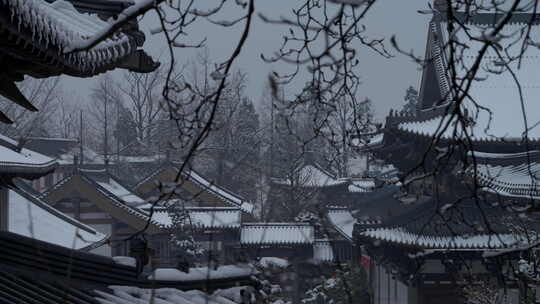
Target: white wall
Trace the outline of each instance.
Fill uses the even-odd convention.
[[[372,274],[373,276],[372,283],[373,281],[373,304],[408,304],[408,287],[404,284],[396,279],[393,279],[391,274],[389,274],[383,266],[376,265]]]

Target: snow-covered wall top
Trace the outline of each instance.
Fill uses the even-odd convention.
[[[240,209],[211,208],[185,207],[189,218],[185,221],[184,225],[191,225],[195,228],[240,228],[241,220],[241,213]],[[173,227],[173,225],[170,213],[166,210],[160,209],[155,209],[151,219],[160,224],[160,226],[166,228]],[[145,212],[149,212],[147,208]]]
[[[249,245],[266,244],[312,244],[314,240],[314,227],[308,224],[296,223],[251,223],[249,224],[244,224],[241,229],[241,244]]]

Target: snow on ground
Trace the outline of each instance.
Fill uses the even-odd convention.
[[[284,268],[288,267],[289,263],[287,260],[281,258],[275,257],[264,257],[260,259],[259,263],[261,266],[266,268],[271,267],[275,267]]]
[[[36,203],[31,201],[13,190],[9,190],[9,231],[18,234],[69,248],[80,249],[88,246],[105,238],[104,235],[85,225],[67,217],[54,209],[43,202]]]
[[[246,264],[242,265],[230,265],[220,266],[216,269],[205,267],[191,268],[189,273],[183,272],[174,268],[159,268],[154,270],[152,274],[147,277],[151,280],[170,281],[196,281],[212,279],[223,279],[249,276],[259,273],[252,265]]]

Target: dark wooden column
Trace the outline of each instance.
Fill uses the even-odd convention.
[[[8,189],[4,187],[0,187],[0,231],[8,231],[9,229],[9,202]]]

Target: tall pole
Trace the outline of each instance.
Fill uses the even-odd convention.
[[[274,134],[275,130],[274,115],[274,105],[275,107],[274,101],[274,97],[272,93],[271,100],[271,138],[270,157],[270,176],[274,178],[274,139],[275,141]]]
[[[84,157],[83,140],[83,112],[81,109],[80,114],[80,132],[79,136],[80,142],[80,159],[79,161],[81,165],[83,162]]]
[[[116,106],[116,117],[116,149],[117,155],[116,159],[117,167],[118,169],[118,164],[120,160],[120,145],[119,140],[120,134],[119,130],[120,114],[120,101],[117,101]]]
[[[108,125],[107,106],[107,98],[105,98],[104,103],[104,117],[105,121],[104,122],[104,152],[105,166],[107,169],[108,165]]]

